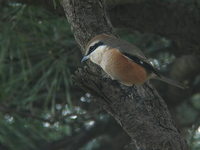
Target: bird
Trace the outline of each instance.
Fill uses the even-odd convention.
[[[149,60],[138,47],[132,44],[113,35],[103,33],[98,35],[97,35],[91,39],[88,43],[85,48],[85,54],[81,61],[82,62],[89,60],[101,67],[106,74],[113,80],[116,80],[122,84],[126,86],[141,85],[151,79],[155,79],[160,80],[176,87],[183,89],[185,89],[185,86],[181,83],[177,81],[168,78],[162,75],[157,68],[154,67]]]

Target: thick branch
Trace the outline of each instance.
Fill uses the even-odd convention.
[[[138,87],[131,87],[121,86],[115,82],[114,82],[109,79],[105,82],[99,75],[95,75],[90,72],[95,72],[95,74],[100,70],[96,66],[90,64],[90,70],[80,70],[76,75],[76,79],[79,85],[94,95],[100,105],[115,118],[135,143],[139,149],[148,150],[161,150],[159,149],[166,150],[168,149],[173,150],[187,150],[187,146],[186,143],[177,130],[174,126],[173,122],[170,116],[166,105],[163,100],[158,94],[154,88],[152,88],[150,84],[146,84],[142,86]],[[112,28],[107,17],[105,13],[104,4],[101,0],[63,0],[62,4],[69,22],[72,26],[76,40],[80,45],[83,48],[91,37],[100,33],[106,33],[111,34]]]
[[[124,86],[120,86],[114,81],[102,79],[101,77],[96,76],[92,73],[88,73],[87,69],[85,70],[79,70],[76,75],[76,79],[79,84],[79,86],[88,91],[94,96],[98,103],[114,117],[124,129],[132,139],[134,141],[136,141],[137,146],[143,149],[148,150],[152,148],[165,150],[165,148],[173,149],[172,147],[177,150],[181,149],[181,145],[186,149],[185,141],[181,138],[177,130],[174,126],[170,116],[167,109],[166,105],[162,99],[151,85],[147,84],[141,87],[136,87],[128,88]],[[166,143],[167,145],[163,144]]]

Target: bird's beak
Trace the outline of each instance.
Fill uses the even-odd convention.
[[[81,61],[81,63],[89,59],[89,56],[84,56]]]

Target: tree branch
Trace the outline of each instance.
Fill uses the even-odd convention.
[[[98,103],[109,113],[114,117],[135,143],[139,149],[148,150],[158,149],[167,150],[167,149],[174,150],[187,150],[187,145],[185,141],[174,126],[173,122],[171,118],[166,105],[155,89],[151,85],[147,83],[142,86],[138,87],[128,87],[120,85],[114,82],[109,79],[104,81],[101,76],[95,75],[90,72],[96,72],[101,73],[100,69],[95,65],[89,64],[89,70],[79,70],[76,75],[76,79],[79,85],[83,88],[90,92],[96,98]],[[105,6],[102,0],[63,0],[62,5],[64,9],[68,20],[72,27],[73,33],[74,31],[75,38],[80,45],[83,51],[86,44],[93,36],[101,33],[105,33],[109,34],[112,33],[112,27],[109,21],[105,12]]]

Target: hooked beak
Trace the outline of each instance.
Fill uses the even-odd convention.
[[[81,61],[81,63],[89,59],[89,56],[84,56]]]

